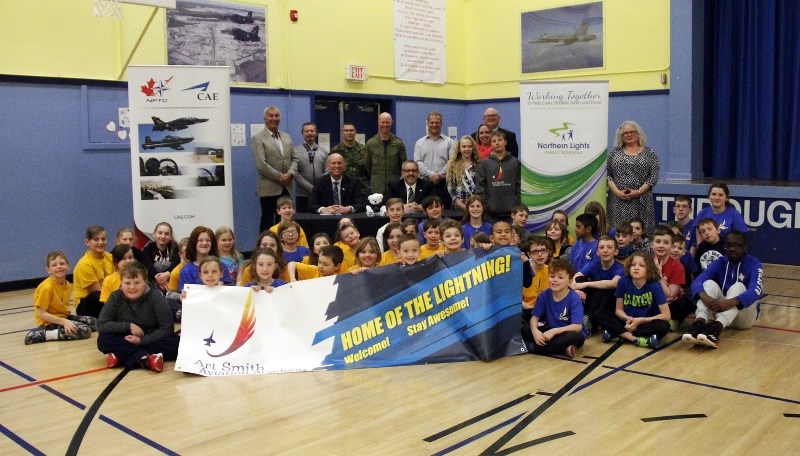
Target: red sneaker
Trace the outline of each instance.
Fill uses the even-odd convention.
[[[116,367],[120,365],[120,361],[118,357],[112,352],[113,353],[108,353],[106,364],[107,368],[112,368]]]
[[[565,350],[565,354],[568,358],[573,359],[576,357],[576,347],[573,345],[569,345]]]
[[[162,353],[153,354],[147,355],[147,364],[150,369],[151,370],[158,373],[163,371],[163,357]]]

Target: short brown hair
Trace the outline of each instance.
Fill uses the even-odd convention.
[[[122,279],[129,278],[133,278],[140,277],[147,281],[147,270],[143,264],[137,261],[132,261],[124,266],[120,269],[119,274]]]
[[[63,258],[69,265],[69,261],[66,255],[63,251],[59,250],[53,250],[55,251],[50,251],[46,256],[46,267],[50,267],[50,262],[58,258]]]

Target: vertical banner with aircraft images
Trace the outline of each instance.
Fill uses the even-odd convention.
[[[150,233],[158,222],[166,221],[172,225],[176,237],[187,236],[196,225],[203,225],[215,228],[222,225],[233,226],[230,142],[230,96],[228,67],[170,66],[131,66],[128,71],[129,79],[129,94],[133,208],[135,224],[140,231]]]
[[[591,200],[606,202],[606,172],[608,113],[608,81],[590,81],[586,82],[529,82],[521,83],[520,105],[522,165],[522,202],[528,206],[531,212],[528,226],[535,231],[543,230],[553,211],[559,208],[571,214]]]

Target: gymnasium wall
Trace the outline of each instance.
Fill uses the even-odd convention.
[[[520,12],[571,4],[553,0],[509,0],[501,3],[490,0],[447,0],[447,83],[443,85],[393,81],[392,5],[390,1],[355,1],[276,0],[250,3],[268,7],[268,84],[236,85],[232,90],[231,122],[247,124],[260,123],[264,106],[277,105],[283,112],[282,128],[299,141],[299,126],[313,115],[314,95],[393,98],[396,132],[411,149],[415,140],[425,134],[425,113],[436,109],[444,114],[444,127],[456,126],[459,135],[475,131],[486,106],[499,108],[503,125],[519,132],[518,84],[522,80],[553,79],[606,79],[610,81],[609,136],[622,120],[635,119],[643,125],[662,160],[662,175],[691,176],[692,168],[683,160],[671,160],[672,154],[688,154],[684,137],[670,132],[692,107],[691,102],[675,99],[671,93],[684,90],[692,68],[669,69],[670,55],[683,55],[692,49],[683,21],[680,36],[670,35],[670,18],[691,11],[691,0],[608,0],[604,5],[606,52],[605,68],[530,75],[520,74]],[[117,118],[117,108],[128,106],[124,65],[150,16],[151,8],[123,4],[123,21],[92,19],[88,0],[78,9],[73,2],[46,0],[37,2],[3,1],[4,13],[0,18],[0,94],[0,152],[3,164],[0,191],[4,198],[0,229],[6,241],[0,244],[0,285],[44,276],[44,255],[49,249],[64,249],[74,264],[85,249],[82,239],[85,227],[97,223],[105,225],[111,237],[119,227],[132,225],[128,144],[105,126]],[[232,149],[234,216],[238,244],[249,251],[257,234],[259,210],[249,145]],[[165,64],[165,13],[157,12],[131,59],[131,64]],[[349,63],[365,63],[371,77],[363,84],[345,82],[344,66]],[[288,9],[298,9],[300,16],[298,23],[288,21]],[[667,85],[661,84],[661,73],[669,75]],[[630,17],[638,18],[631,31]]]

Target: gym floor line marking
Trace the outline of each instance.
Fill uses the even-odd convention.
[[[651,350],[644,354],[631,360],[617,368],[611,368],[612,370],[593,379],[575,388],[576,389],[569,394],[572,395],[576,394],[582,390],[602,380],[609,377],[615,373],[628,367],[629,366],[634,364],[682,340],[683,338],[679,337],[674,340],[660,347],[661,348]],[[621,346],[622,342],[620,341],[615,344],[615,346]]]
[[[119,383],[130,371],[129,367],[125,367],[104,389],[85,413],[83,418],[79,424],[72,438],[65,454],[69,456],[73,456],[77,455],[83,439],[90,425],[101,405]]]
[[[46,454],[39,450],[16,434],[1,424],[0,425],[0,432],[11,440],[30,453],[34,455],[40,455],[44,456]]]
[[[761,325],[753,325],[754,328],[766,329],[779,331],[792,333],[796,333],[800,334],[800,330],[791,329],[785,328],[774,327]]]
[[[470,437],[454,444],[438,452],[432,454],[432,456],[442,456],[466,445],[482,437],[511,424],[525,414],[522,413],[496,425]]]
[[[0,393],[27,387],[34,386],[42,384],[61,380],[75,377],[98,372],[104,371],[109,369],[106,367],[66,375],[48,379],[40,380],[14,386],[4,388],[0,389]]]
[[[549,397],[545,402],[538,406],[535,410],[525,417],[496,441],[484,450],[481,454],[490,454],[488,455],[500,454],[500,449],[516,436],[542,414],[564,396],[581,381],[593,371],[602,365],[616,350],[620,348],[621,343],[617,342],[612,346],[596,360],[586,367],[572,379],[559,389],[554,395]],[[515,446],[512,451],[517,451],[516,448],[522,449],[527,448],[525,445],[534,441]],[[505,451],[511,451],[511,448]]]
[[[570,436],[575,434],[572,430],[563,432],[539,438],[516,445],[500,451],[495,454],[500,455],[505,455],[513,453],[533,446],[545,443],[562,438]]]
[[[800,414],[794,413],[784,413],[784,417],[791,418],[800,418]]]
[[[27,332],[31,329],[25,329],[21,330],[11,331],[4,333],[0,333],[0,336],[19,333]]]
[[[652,422],[672,420],[690,419],[697,418],[705,418],[708,416],[704,414],[683,414],[679,415],[673,415],[654,417],[650,417],[642,418],[641,421],[646,422]]]
[[[656,378],[684,383],[696,386],[700,386],[730,392],[766,399],[768,399],[795,404],[800,404],[800,400],[785,398],[758,393],[726,387],[677,378],[662,375],[622,368],[614,368],[610,366],[603,366],[606,368],[613,369],[618,372],[620,371],[628,373],[652,377]]]
[[[505,403],[478,415],[423,439],[425,442],[433,442],[441,438],[458,431],[494,415],[534,397],[537,394],[526,394],[522,396]]]
[[[102,414],[100,419],[105,422],[150,446],[158,449],[165,448],[162,451],[168,454],[177,454],[157,443],[132,430],[110,418],[105,418]],[[46,384],[39,384],[37,386],[81,410],[85,410],[87,406],[58,391]],[[20,377],[32,382],[36,382],[36,379],[0,360],[0,366]]]
[[[17,310],[19,311],[12,312],[0,311],[0,317],[9,315],[13,315],[17,314],[26,313],[30,312],[30,310]]]

